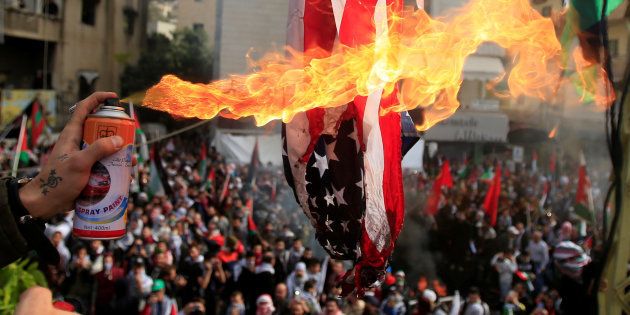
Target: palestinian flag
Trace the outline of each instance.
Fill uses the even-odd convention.
[[[209,192],[212,192],[212,187],[213,189],[216,179],[216,172],[214,168],[211,168],[210,173],[209,171],[204,185],[204,189]]]
[[[460,167],[457,175],[459,179],[467,179],[470,175],[471,171],[471,167],[469,158],[467,156],[464,160],[463,164]]]
[[[593,212],[594,206],[591,191],[591,184],[587,172],[585,158],[583,152],[580,152],[580,165],[578,171],[578,181],[576,194],[575,201],[575,213],[583,219],[589,222],[593,222],[594,217]]]
[[[165,190],[155,161],[151,159],[150,164],[150,177],[148,185],[148,194],[150,198],[157,195],[161,196],[165,195]]]
[[[44,118],[43,112],[43,108],[39,100],[35,99],[32,103],[30,116],[31,124],[30,139],[31,147],[36,148],[38,140],[44,129],[46,125],[46,122]]]
[[[484,182],[491,182],[494,176],[493,169],[492,167],[488,167],[484,172],[479,179]]]
[[[133,103],[129,103],[129,109],[131,118],[134,119],[135,125],[135,134],[136,142],[140,143],[138,150],[137,160],[138,158],[138,164],[144,164],[149,158],[149,153],[146,136],[141,127],[138,117],[135,113],[134,107]]]
[[[252,153],[248,171],[247,183],[248,183],[253,187],[254,187],[256,178],[256,174],[261,164],[259,154],[259,147],[258,138],[256,138],[254,147]]]
[[[201,178],[205,178],[207,174],[207,149],[206,145],[205,140],[201,144],[199,161],[197,171],[200,177]]]
[[[220,204],[223,203],[223,202],[228,195],[229,191],[229,185],[231,177],[231,173],[228,172],[224,181],[223,184],[222,188],[219,194],[218,199]]]
[[[16,145],[16,149],[18,153],[16,155],[19,159],[22,164],[26,165],[30,162],[30,158],[31,154],[29,149],[28,142],[25,125],[23,124],[20,130],[19,139],[18,137],[18,142]],[[26,119],[26,116],[23,116],[23,119]]]
[[[490,217],[490,222],[491,226],[495,226],[499,207],[499,198],[501,191],[501,166],[497,163],[492,181],[489,187],[483,203],[483,208],[485,209],[485,213]]]
[[[607,74],[601,64],[601,50],[603,41],[601,37],[602,17],[604,2],[606,2],[606,16],[612,13],[624,0],[571,0],[566,14],[565,25],[560,37],[560,41],[563,52],[563,62],[567,70],[568,61],[572,58],[576,61],[575,70],[580,70],[572,73],[566,70],[564,75],[570,78],[585,103],[596,101],[597,92],[603,88],[602,83],[608,82]],[[580,47],[574,47],[577,38]]]

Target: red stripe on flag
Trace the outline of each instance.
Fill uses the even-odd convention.
[[[394,244],[402,226],[404,214],[404,197],[402,189],[400,116],[397,112],[378,117],[378,121],[367,122],[371,130],[362,130],[366,115],[367,96],[359,96],[354,99],[354,104],[357,114],[357,125],[363,150],[374,150],[374,148],[368,148],[363,132],[380,132],[380,134],[370,134],[369,137],[381,137],[378,141],[382,142],[382,152],[365,152],[381,158],[383,163],[382,182],[373,184],[381,185],[385,210],[390,235],[385,236],[376,234],[378,239],[371,239],[368,229],[375,227],[368,227],[366,223],[368,219],[364,219],[361,246],[362,251],[361,260],[358,264],[355,271],[355,279],[357,286],[362,287],[370,283],[361,283],[364,267],[369,267],[378,271],[382,271],[393,249]],[[374,16],[378,0],[348,0],[345,5],[339,36],[340,42],[346,46],[353,47],[374,42],[376,30]],[[366,192],[366,216],[378,214],[382,210],[378,204],[380,200]],[[380,108],[390,106],[397,103],[396,94],[392,93],[388,96],[381,98]],[[391,0],[386,2],[387,6],[394,5],[399,9],[401,1]],[[383,236],[388,243],[383,246],[374,242],[383,242]],[[379,126],[373,126],[374,122]]]
[[[304,16],[303,20],[304,26],[304,50],[307,63],[312,58],[322,58],[330,55],[333,48],[336,36],[336,30],[331,0],[305,0]],[[316,108],[306,112],[309,123],[310,144],[302,157],[302,162],[306,163],[310,157],[319,138],[324,128],[324,121],[325,109],[321,108]]]

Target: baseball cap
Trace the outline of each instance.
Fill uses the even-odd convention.
[[[165,284],[163,280],[162,279],[158,279],[154,281],[151,290],[152,292],[156,292],[161,290],[165,288]]]

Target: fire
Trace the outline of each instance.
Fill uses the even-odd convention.
[[[557,122],[556,124],[548,134],[548,138],[551,139],[555,138],[556,137],[559,125]]]
[[[424,124],[417,129],[424,130],[453,114],[459,106],[457,96],[462,80],[462,72],[466,57],[473,54],[483,42],[494,42],[507,50],[512,64],[507,80],[509,96],[516,97],[523,95],[548,100],[553,98],[562,77],[561,46],[556,37],[552,20],[544,17],[530,7],[528,0],[474,0],[447,18],[431,18],[422,10],[409,10],[391,19],[390,30],[374,40],[373,44],[357,47],[339,47],[330,55],[314,50],[303,53],[292,51],[288,55],[283,52],[273,52],[256,61],[250,61],[254,72],[244,75],[236,75],[206,84],[194,84],[170,75],[164,76],[160,82],[149,90],[144,100],[144,105],[179,116],[209,119],[219,115],[232,118],[253,116],[259,126],[277,118],[288,122],[297,113],[316,108],[328,108],[340,106],[350,102],[358,95],[367,95],[381,88],[387,93],[398,90],[398,103],[381,108],[382,113],[393,111],[399,112],[420,107],[424,108]],[[599,100],[604,103],[612,101],[601,96]]]

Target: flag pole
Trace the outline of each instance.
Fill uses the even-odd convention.
[[[24,139],[25,133],[25,129],[27,118],[25,114],[22,115],[22,120],[17,144],[16,149],[11,176],[16,178],[19,164],[19,157],[21,152],[22,146]]]

